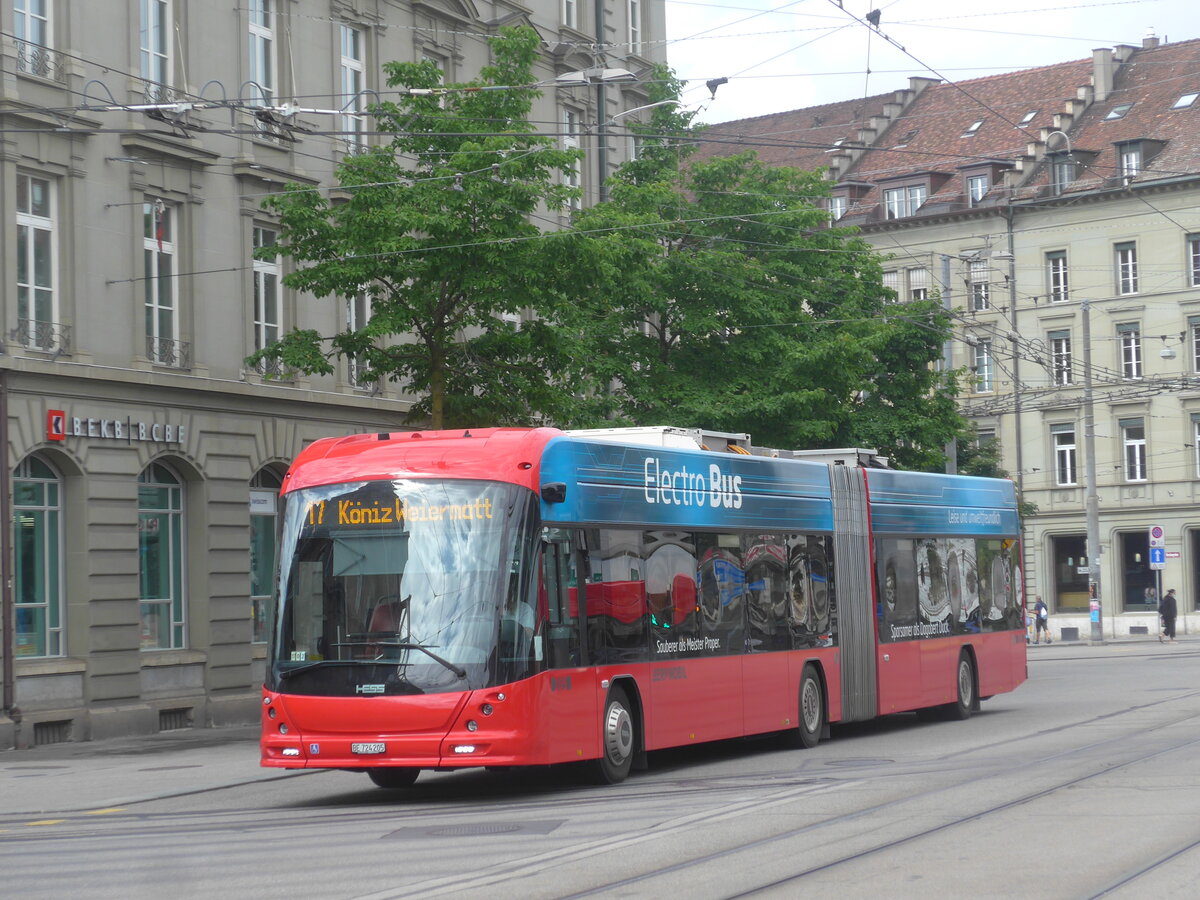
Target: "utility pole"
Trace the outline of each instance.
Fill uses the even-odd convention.
[[[942,306],[949,314],[952,310],[950,271],[950,256],[943,254],[940,258],[941,267],[939,279],[941,288]],[[952,437],[945,447],[944,451],[946,458],[945,470],[947,474],[957,474],[957,439]],[[943,372],[948,372],[953,368],[952,339],[948,337],[943,346]]]
[[[608,147],[606,87],[603,73],[607,63],[605,54],[606,0],[594,0],[594,14],[596,34],[596,44],[598,55],[597,66],[601,73],[595,85],[595,91],[598,123],[597,130],[597,195],[599,202],[604,203],[609,198],[606,183],[608,160]]]
[[[1095,427],[1092,380],[1090,307],[1090,301],[1084,298],[1081,302],[1084,365],[1084,448],[1089,599],[1090,624],[1090,643],[1103,643],[1101,593],[1101,568],[1100,563],[1101,549],[1099,529],[1099,501],[1096,482],[1095,439]]]

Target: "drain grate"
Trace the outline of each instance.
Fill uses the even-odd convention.
[[[480,824],[466,824],[446,826],[441,828],[433,829],[428,832],[431,836],[475,836],[512,833],[522,831],[523,827],[519,824],[509,823],[482,823]]]
[[[187,729],[191,727],[191,708],[181,708],[177,709],[167,709],[159,711],[159,731],[166,731]]]
[[[34,723],[34,745],[39,746],[70,741],[71,720],[62,720],[60,721],[42,722]]]

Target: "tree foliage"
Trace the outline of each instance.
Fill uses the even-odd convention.
[[[586,211],[578,222],[581,239],[595,248],[577,255],[589,267],[583,283],[604,285],[602,290],[580,295],[576,309],[588,319],[580,330],[593,344],[592,358],[607,366],[597,373],[611,386],[606,397],[616,418],[636,424],[672,424],[753,434],[756,444],[783,448],[872,447],[910,468],[944,468],[944,446],[961,428],[953,376],[935,370],[950,324],[937,301],[901,303],[883,285],[880,261],[869,245],[845,229],[831,228],[821,202],[829,190],[819,173],[763,165],[750,153],[691,162],[690,114],[668,103],[656,109],[638,160],[623,167],[610,185],[610,201]],[[678,85],[665,78],[657,101],[677,97]]]
[[[409,418],[427,418],[434,427],[523,422],[568,415],[567,396],[555,381],[573,368],[570,350],[553,326],[559,295],[554,287],[556,271],[531,218],[539,209],[560,210],[573,194],[559,175],[578,158],[578,151],[560,149],[552,139],[533,136],[527,117],[538,91],[531,86],[540,40],[531,29],[506,29],[492,41],[493,61],[467,89],[441,90],[440,72],[432,62],[385,64],[389,87],[401,89],[400,98],[372,108],[377,131],[395,135],[389,143],[343,159],[335,171],[341,190],[331,199],[298,184],[263,204],[280,215],[280,244],[259,251],[260,259],[282,253],[297,265],[284,279],[286,286],[321,298],[370,296],[371,320],[330,334],[298,329],[250,358],[252,365],[275,359],[285,367],[311,373],[331,373],[337,357],[354,358],[363,381],[398,381],[417,398]]]

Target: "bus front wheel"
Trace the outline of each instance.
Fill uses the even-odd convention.
[[[401,789],[409,787],[416,781],[420,771],[419,768],[400,767],[368,768],[367,773],[369,778],[376,786],[386,789]]]
[[[602,783],[615,784],[624,780],[630,772],[636,747],[636,727],[627,695],[621,687],[614,687],[607,698],[601,723],[602,755],[595,765],[596,779]]]

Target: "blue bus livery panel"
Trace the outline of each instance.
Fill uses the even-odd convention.
[[[549,521],[630,524],[649,526],[823,532],[833,531],[832,499],[827,466],[816,463],[648,446],[626,446],[558,436],[546,444],[541,463],[541,484],[560,482],[567,485],[565,502],[541,505],[543,518]]]
[[[872,530],[876,534],[896,534],[962,536],[1015,536],[1019,529],[1014,485],[1008,480],[954,475],[876,470],[868,470],[868,484]]]

